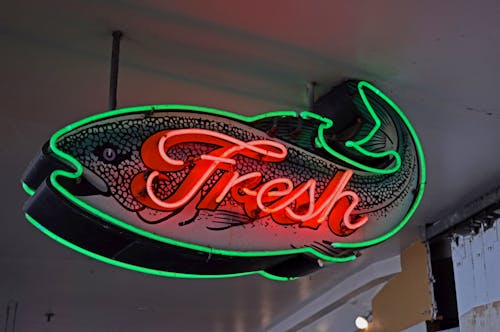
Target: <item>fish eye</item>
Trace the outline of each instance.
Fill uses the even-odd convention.
[[[111,162],[115,160],[117,155],[115,150],[112,148],[108,147],[103,150],[102,155],[105,161]]]

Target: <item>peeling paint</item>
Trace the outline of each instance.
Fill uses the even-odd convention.
[[[462,331],[478,332],[491,331],[497,331],[500,324],[500,300],[495,302],[475,307],[460,317],[460,326]]]
[[[500,230],[500,219],[497,219],[491,228],[486,229],[482,226],[477,234],[466,236],[458,236],[458,241],[451,241],[457,297],[458,311],[461,331],[498,331],[500,324],[500,286],[498,282],[500,275],[500,266],[498,262],[500,258],[500,244],[498,231]]]

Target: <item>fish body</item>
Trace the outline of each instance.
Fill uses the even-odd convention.
[[[277,276],[294,277],[318,268],[314,260],[345,261],[353,258],[351,251],[383,241],[407,222],[421,198],[425,176],[423,155],[415,133],[400,110],[370,84],[362,82],[348,82],[344,87],[353,94],[352,103],[357,110],[354,118],[338,118],[343,128],[335,127],[335,113],[330,117],[319,113],[284,111],[253,117],[246,117],[218,110],[181,105],[152,106],[114,111],[83,120],[55,133],[43,155],[45,161],[53,159],[58,166],[47,167],[47,186],[41,192],[53,191],[104,227],[134,239],[123,244],[153,241],[151,247],[165,246],[178,263],[152,269],[189,275],[196,274],[216,276],[259,271]],[[150,266],[142,263],[141,258],[119,258],[128,247],[118,246],[108,252],[101,251],[103,257],[134,266]],[[36,203],[31,202],[26,208],[31,219]],[[29,186],[37,191],[42,182],[32,180]],[[213,260],[210,267],[202,264]],[[149,249],[137,252],[146,255]],[[300,266],[296,271],[290,266]]]

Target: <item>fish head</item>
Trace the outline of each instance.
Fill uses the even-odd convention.
[[[93,195],[111,196],[125,208],[131,211],[139,210],[144,207],[133,197],[129,189],[132,178],[146,169],[140,155],[141,146],[148,133],[139,127],[141,121],[124,119],[124,122],[97,121],[68,132],[55,141],[54,145],[57,151],[76,160],[82,167],[82,176],[73,186],[73,192],[82,196]]]

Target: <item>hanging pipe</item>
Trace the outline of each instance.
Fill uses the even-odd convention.
[[[113,39],[112,44],[111,65],[110,74],[109,97],[109,109],[112,110],[116,109],[117,101],[117,90],[118,78],[119,62],[120,44],[121,38],[124,34],[120,31],[113,31],[112,35]]]

